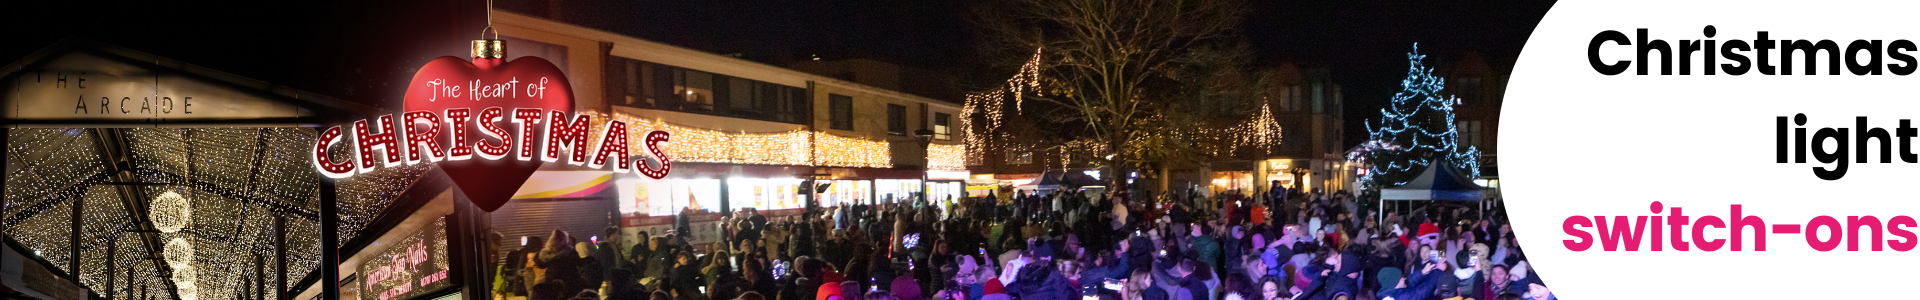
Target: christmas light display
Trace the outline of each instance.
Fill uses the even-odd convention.
[[[966,170],[967,149],[965,145],[955,145],[929,144],[927,151],[928,160],[927,167],[930,170],[943,170],[962,171]]]
[[[193,262],[195,253],[192,243],[183,238],[174,238],[165,244],[164,251],[164,258],[171,268],[179,268],[188,266]]]
[[[1271,112],[1269,104],[1262,103],[1260,114],[1253,116],[1252,120],[1235,129],[1238,137],[1233,146],[1238,147],[1243,146],[1260,147],[1264,153],[1271,153],[1273,147],[1261,147],[1269,145],[1276,145],[1280,143],[1282,129]]]
[[[190,265],[186,265],[173,268],[172,279],[175,285],[177,295],[180,300],[194,300],[198,299],[197,277],[197,269]]]
[[[169,233],[177,232],[183,228],[191,221],[192,213],[190,202],[184,197],[173,191],[168,191],[155,198],[150,209],[150,216],[155,228],[162,232]]]
[[[1038,91],[1042,85],[1039,69],[1043,49],[1036,49],[1034,54],[1020,69],[1016,74],[1007,80],[1007,85],[987,92],[967,94],[961,113],[961,128],[967,132],[964,142],[967,160],[966,165],[980,165],[979,159],[984,156],[984,151],[989,148],[987,141],[988,133],[996,132],[1003,122],[1005,98],[1010,94],[1014,99],[1016,110],[1023,113],[1024,95],[1028,90]],[[982,128],[975,128],[973,119],[976,114],[984,114],[989,121]]]
[[[79,250],[81,283],[117,298],[132,299],[139,295],[166,295],[177,292],[192,299],[250,299],[273,288],[270,283],[253,280],[277,272],[270,259],[275,255],[273,226],[276,216],[288,217],[288,274],[309,275],[319,264],[318,179],[306,157],[318,135],[314,129],[294,128],[260,128],[16,129],[9,131],[9,169],[18,172],[6,179],[5,233],[63,270],[68,269],[72,203],[84,198]],[[153,216],[154,202],[130,212],[123,206],[119,186],[100,184],[121,181],[105,171],[109,161],[100,155],[95,135],[109,130],[122,131],[136,182],[152,183],[135,188],[155,202],[171,191],[181,196],[191,208],[190,220],[177,232],[135,233],[129,212]],[[341,243],[353,239],[414,182],[429,171],[432,166],[402,166],[337,181]],[[194,248],[193,255],[176,254],[169,260],[165,245],[177,238]],[[158,254],[143,246],[143,234],[155,234],[163,241]],[[207,277],[177,275],[173,262],[184,262],[194,273],[221,274]],[[256,258],[265,258],[266,263],[256,272]],[[107,283],[109,266],[115,270],[112,284]],[[346,154],[345,145],[336,145],[334,153]],[[335,155],[343,161],[351,157]]]
[[[625,114],[615,114],[614,118],[628,124],[630,132],[659,131],[671,133],[676,141],[662,147],[673,161],[748,164],[796,165],[889,168],[893,166],[890,154],[890,143],[804,130],[764,133],[730,132],[677,125],[661,120],[648,120]],[[635,156],[652,154],[634,153]]]
[[[1424,55],[1419,54],[1416,43],[1413,51],[1408,53],[1409,64],[1408,75],[1401,83],[1403,90],[1393,96],[1388,107],[1381,109],[1382,118],[1378,123],[1368,122],[1369,142],[1362,144],[1372,166],[1363,178],[1389,187],[1403,184],[1438,160],[1466,169],[1474,179],[1479,176],[1479,150],[1471,146],[1461,149],[1457,142],[1459,134],[1454,125],[1453,106],[1464,100],[1440,93],[1444,86],[1444,78],[1432,75],[1433,69],[1423,66]]]

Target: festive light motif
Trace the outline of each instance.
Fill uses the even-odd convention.
[[[190,222],[192,217],[191,203],[184,197],[173,191],[167,191],[154,199],[149,213],[155,228],[166,233],[178,232]]]
[[[816,138],[816,144],[813,148],[816,156],[814,163],[820,166],[834,166],[857,167],[886,168],[892,168],[889,143],[885,141],[874,141],[822,133],[817,133]]]
[[[1377,124],[1368,122],[1370,141],[1362,144],[1371,166],[1364,179],[1388,186],[1403,184],[1439,159],[1467,170],[1473,178],[1479,177],[1479,149],[1469,146],[1462,150],[1456,142],[1459,134],[1454,125],[1453,106],[1463,101],[1453,96],[1439,94],[1444,87],[1444,78],[1434,76],[1432,68],[1424,67],[1422,61],[1426,56],[1419,54],[1416,43],[1413,51],[1408,53],[1409,65],[1408,74],[1401,84],[1403,91],[1395,94],[1388,107],[1381,110],[1382,118]]]
[[[1262,103],[1260,114],[1253,116],[1253,119],[1235,129],[1237,137],[1234,147],[1260,147],[1264,153],[1270,154],[1274,147],[1262,147],[1281,143],[1282,129],[1271,112],[1269,104]]]
[[[957,171],[966,170],[966,165],[967,151],[965,145],[955,145],[929,144],[927,151],[928,161],[927,165],[929,170],[952,170]]]
[[[195,254],[193,244],[182,238],[174,238],[165,244],[164,251],[164,260],[168,262],[169,266],[176,269],[189,266],[193,262]]]
[[[961,113],[961,128],[967,133],[963,139],[966,151],[966,165],[981,165],[986,149],[993,145],[988,145],[989,133],[996,132],[1003,123],[1005,98],[1010,94],[1014,97],[1016,111],[1023,112],[1024,94],[1030,90],[1036,91],[1040,89],[1042,78],[1039,74],[1039,65],[1043,49],[1036,49],[1034,54],[1020,69],[1016,74],[1007,80],[1007,86],[986,92],[967,94]],[[978,114],[984,114],[989,121],[981,128],[975,128],[974,117]]]
[[[176,290],[181,300],[195,300],[198,298],[197,277],[197,269],[190,265],[185,265],[173,269],[173,277],[171,278],[175,284]]]
[[[5,233],[61,270],[68,269],[72,204],[84,198],[79,250],[80,282],[102,294],[124,299],[180,293],[186,299],[220,300],[266,298],[273,284],[260,280],[278,272],[272,263],[275,216],[288,217],[288,272],[296,282],[319,266],[318,179],[309,161],[318,132],[311,128],[234,128],[36,129],[17,128],[8,132],[8,168],[16,173],[6,178]],[[151,201],[170,191],[182,195],[192,210],[191,219],[177,233],[136,233],[119,186],[99,184],[122,181],[106,170],[109,161],[100,155],[96,132],[121,131],[136,182],[156,184],[135,187]],[[385,169],[337,181],[341,242],[351,240],[432,167],[406,166]],[[180,259],[195,272],[221,276],[192,277],[187,289],[170,289],[182,277],[169,263],[163,242],[160,253],[149,252],[141,238],[144,234],[157,234],[162,242],[181,239],[193,246],[195,254]],[[329,150],[335,161],[353,162],[352,143],[339,143]],[[115,269],[112,285],[107,282],[109,266]],[[138,209],[153,210],[152,202]]]
[[[665,152],[673,161],[748,164],[796,165],[891,168],[890,143],[809,131],[803,129],[781,132],[764,133],[730,132],[671,124],[662,120],[649,120],[618,112],[613,118],[627,123],[629,135],[642,136],[647,132],[657,130],[671,133],[673,141],[665,145]],[[633,155],[654,156],[637,146]]]

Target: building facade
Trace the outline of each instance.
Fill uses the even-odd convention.
[[[567,23],[495,10],[495,26],[507,38],[509,59],[536,55],[554,62],[567,72],[576,92],[576,112],[626,121],[634,134],[660,129],[673,134],[664,149],[673,164],[673,171],[663,179],[560,166],[541,170],[515,195],[516,200],[494,214],[494,228],[506,237],[501,252],[517,248],[516,237],[538,237],[553,229],[565,229],[577,236],[600,233],[598,229],[617,225],[627,237],[644,231],[657,236],[672,228],[672,216],[687,211],[696,225],[718,221],[720,213],[751,207],[773,217],[796,215],[808,207],[809,198],[815,206],[907,200],[925,190],[931,199],[942,200],[959,196],[967,174],[963,165],[963,133],[952,127],[961,109],[956,103],[849,80],[674,46]],[[717,226],[693,226],[696,245],[718,238]],[[931,133],[924,149],[917,133]],[[569,218],[539,218],[567,213]],[[817,195],[805,192],[818,187]]]

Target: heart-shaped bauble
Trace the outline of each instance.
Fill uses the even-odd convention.
[[[505,116],[493,123],[508,134],[501,138],[511,140],[512,152],[517,153],[524,143],[541,146],[546,124],[517,124],[512,121],[514,109],[529,108],[572,113],[574,99],[570,84],[561,70],[549,61],[536,57],[523,57],[510,61],[494,58],[474,58],[472,62],[448,55],[428,62],[413,76],[404,98],[404,110],[408,112],[423,111],[441,115],[443,126],[456,126],[447,122],[446,112],[451,109],[469,109],[471,116],[462,130],[446,127],[439,130],[437,140],[448,147],[458,147],[451,140],[456,132],[464,132],[468,147],[482,143],[498,145],[501,141],[482,133],[482,124],[481,111],[491,107],[502,107]],[[435,163],[473,203],[483,210],[491,212],[504,205],[543,162],[537,158],[522,160],[511,154],[498,159],[487,159],[475,154],[471,159],[442,161]],[[523,125],[532,127],[532,140],[520,140],[519,133]]]

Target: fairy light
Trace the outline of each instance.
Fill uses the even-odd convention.
[[[173,191],[168,191],[155,198],[149,211],[155,228],[162,232],[169,233],[178,232],[191,221],[191,206],[185,197]]]
[[[967,154],[965,145],[957,145],[929,144],[927,151],[927,166],[929,170],[966,170],[966,160]]]
[[[616,113],[613,118],[627,123],[630,134],[640,135],[656,130],[670,132],[672,140],[664,149],[674,162],[693,162],[751,164],[890,168],[892,164],[888,142],[845,137],[800,129],[791,131],[758,133],[746,132],[731,132],[678,125],[659,120],[644,119],[628,114]],[[648,155],[643,147],[633,147],[633,155]]]
[[[172,273],[173,277],[171,278],[174,282],[180,300],[195,300],[198,298],[197,277],[197,269],[191,265],[187,265],[174,268]]]
[[[830,134],[818,134],[816,141],[818,145],[814,148],[816,155],[816,165],[825,166],[888,168],[892,167],[889,152],[890,147],[887,141],[873,141]]]
[[[170,210],[172,198],[180,197],[184,212],[174,221],[150,215],[160,229],[180,228],[172,232],[151,233],[168,242],[159,253],[149,253],[140,243],[142,233],[127,232],[132,220],[120,203],[119,187],[97,183],[122,181],[106,170],[94,134],[105,129],[18,129],[9,131],[8,167],[16,175],[7,177],[6,233],[62,270],[68,267],[72,199],[85,197],[79,253],[81,282],[90,287],[107,287],[107,267],[116,267],[115,291],[95,291],[131,299],[144,289],[148,295],[165,294],[170,282],[183,299],[208,300],[247,299],[246,291],[268,290],[246,279],[278,272],[271,265],[256,273],[253,258],[274,255],[272,225],[276,215],[289,217],[289,274],[308,274],[318,266],[318,181],[309,162],[317,132],[310,128],[122,128],[136,181],[161,184],[135,188],[152,197],[148,210],[158,215]],[[383,169],[338,181],[341,242],[355,238],[401,194],[431,168],[422,165]],[[340,143],[329,154],[339,161],[348,161],[352,143]],[[176,240],[193,248],[192,255],[171,244]],[[118,244],[113,253],[105,251],[109,243]],[[198,273],[221,274],[198,278]],[[158,256],[161,260],[137,259]]]
[[[1376,126],[1372,121],[1367,124],[1370,139],[1363,146],[1371,166],[1364,180],[1375,180],[1375,175],[1392,174],[1409,174],[1420,170],[1440,159],[1466,169],[1474,179],[1479,177],[1479,150],[1469,145],[1463,149],[1456,142],[1459,134],[1454,126],[1453,108],[1462,101],[1450,95],[1439,94],[1444,87],[1444,78],[1432,75],[1433,69],[1423,66],[1424,55],[1418,54],[1417,42],[1407,56],[1409,63],[1408,76],[1402,82],[1403,91],[1394,94],[1388,107],[1381,109],[1382,118]],[[1403,182],[1381,182],[1387,185],[1397,185]],[[1408,178],[1394,178],[1387,181],[1400,181]]]
[[[1020,67],[1019,71],[1007,80],[1005,86],[987,92],[971,93],[967,95],[961,111],[961,128],[968,133],[964,139],[965,165],[980,165],[987,149],[992,148],[988,140],[990,134],[997,131],[1003,124],[1005,102],[1008,95],[1012,96],[1016,112],[1023,112],[1025,93],[1040,91],[1043,79],[1039,72],[1043,49],[1037,48],[1031,58]],[[984,115],[987,121],[983,128],[977,128],[974,123],[975,115]]]
[[[1265,146],[1278,144],[1281,140],[1282,127],[1278,124],[1270,109],[1270,105],[1263,103],[1259,114],[1255,115],[1251,121],[1245,123],[1236,129],[1238,137],[1235,142],[1235,147],[1242,146],[1260,147],[1264,153],[1271,153],[1272,147]]]

